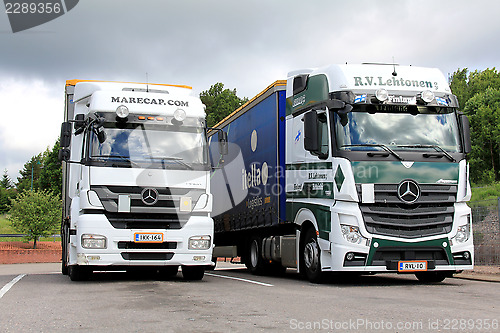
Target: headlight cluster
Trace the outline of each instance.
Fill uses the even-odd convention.
[[[188,243],[188,249],[197,250],[206,250],[210,248],[211,244],[211,237],[207,235],[205,236],[194,236],[189,238]]]
[[[83,234],[81,237],[81,243],[83,248],[90,249],[105,249],[107,241],[106,242],[106,237],[101,235],[87,234]]]
[[[451,239],[452,243],[461,244],[467,242],[470,236],[470,231],[469,224],[467,224],[458,227],[457,234]]]
[[[345,240],[351,243],[356,244],[365,244],[367,243],[367,239],[361,235],[361,234],[358,227],[346,225],[341,225],[341,228],[342,234]]]

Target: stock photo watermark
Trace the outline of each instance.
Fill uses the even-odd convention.
[[[4,0],[5,9],[5,13],[8,17],[13,34],[14,33],[30,29],[53,20],[65,14],[74,8],[78,4],[79,0]]]

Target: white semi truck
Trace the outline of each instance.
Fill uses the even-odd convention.
[[[296,268],[312,282],[321,281],[327,272],[375,273],[390,272],[415,274],[421,281],[434,282],[441,281],[456,272],[473,268],[474,254],[470,208],[466,204],[471,195],[466,157],[471,148],[468,118],[457,111],[458,103],[441,72],[437,69],[406,66],[364,64],[360,65],[332,65],[323,68],[291,72],[286,81],[277,81],[217,125],[228,134],[229,155],[212,176],[212,190],[214,194],[215,254],[223,256],[240,255],[251,272],[259,273],[289,267]],[[243,156],[244,167],[239,169],[231,166],[238,156]],[[209,146],[216,159],[219,148],[215,141]]]
[[[168,85],[74,80],[66,81],[65,100],[65,117],[62,125],[60,158],[63,162],[63,216],[61,229],[62,247],[62,272],[74,280],[87,279],[93,271],[114,270],[156,271],[165,276],[176,275],[180,265],[184,278],[190,280],[203,279],[205,269],[212,266],[213,221],[210,216],[212,204],[209,177],[210,167],[208,157],[204,106],[199,98],[193,96],[191,87]]]

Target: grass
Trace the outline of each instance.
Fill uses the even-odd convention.
[[[6,214],[1,214],[0,217],[0,234],[19,234],[12,227],[7,219],[7,218]],[[20,237],[0,237],[0,241],[2,242],[23,241],[24,241],[24,239]],[[44,237],[39,239],[39,241],[54,241],[54,237]],[[55,241],[59,241],[59,237],[55,237]]]
[[[472,186],[472,193],[471,204],[473,204],[473,202],[482,201],[491,201],[498,200],[498,197],[500,197],[500,183],[495,183],[488,185]]]

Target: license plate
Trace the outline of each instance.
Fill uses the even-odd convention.
[[[134,236],[134,242],[147,243],[159,243],[163,242],[163,234],[161,233],[135,233]]]
[[[399,261],[398,264],[398,271],[401,272],[408,272],[423,271],[427,271],[427,261]]]

